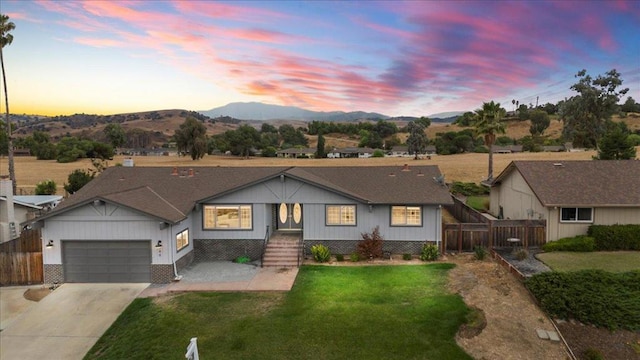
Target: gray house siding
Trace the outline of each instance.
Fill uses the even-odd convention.
[[[385,204],[370,205],[319,187],[286,177],[269,180],[229,194],[209,200],[197,207],[193,217],[200,226],[194,226],[194,237],[196,241],[196,260],[229,260],[241,255],[248,255],[254,258],[259,256],[267,225],[271,232],[275,230],[274,207],[282,203],[300,203],[302,207],[302,235],[306,246],[311,243],[331,243],[331,247],[346,253],[354,251],[355,245],[360,239],[363,232],[372,232],[377,225],[391,252],[417,252],[425,241],[441,241],[440,212],[439,206],[422,206],[422,226],[391,226],[391,205]],[[252,204],[252,230],[204,230],[202,208],[207,204]],[[330,226],[326,224],[326,206],[333,204],[356,205],[356,226]]]

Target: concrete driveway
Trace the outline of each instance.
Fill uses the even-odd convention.
[[[0,332],[0,359],[22,359],[26,360],[59,359],[81,359],[123,311],[149,284],[64,284],[17,317]]]

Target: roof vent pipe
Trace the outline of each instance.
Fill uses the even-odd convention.
[[[176,176],[178,175],[178,171],[177,167],[173,167],[171,174],[172,176]]]
[[[193,168],[190,168],[188,171],[188,177],[192,177],[194,176],[194,172]]]
[[[408,164],[404,164],[404,165],[401,171],[406,171],[404,172],[409,171],[410,171],[410,169]]]

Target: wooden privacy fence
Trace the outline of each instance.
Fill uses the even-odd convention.
[[[16,253],[0,253],[0,286],[19,285],[26,285],[43,283],[43,265],[42,252],[20,252]]]
[[[43,283],[43,262],[41,236],[40,230],[28,230],[22,232],[20,238],[15,240],[0,244],[0,286],[17,285],[26,285]]]
[[[520,239],[519,247],[538,247],[543,245],[546,241],[546,220],[490,220],[486,223],[452,223],[444,224],[443,229],[443,248],[446,251],[453,251],[464,252],[473,251],[475,246],[483,246],[490,249],[496,247],[509,247],[515,245],[506,240],[510,238],[515,238]]]
[[[486,217],[480,212],[466,205],[463,201],[459,199],[454,196],[452,196],[454,203],[453,205],[446,205],[445,207],[447,211],[461,223],[487,223],[491,220]]]

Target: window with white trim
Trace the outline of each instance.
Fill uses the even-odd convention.
[[[204,229],[252,229],[252,205],[205,205],[203,208],[203,225]]]
[[[421,207],[417,206],[391,206],[391,226],[422,226],[422,216]]]
[[[176,235],[176,247],[177,251],[181,250],[189,245],[189,231],[190,230],[186,229]]]
[[[561,222],[593,222],[593,208],[561,208]]]
[[[326,205],[326,225],[356,225],[356,205]]]

